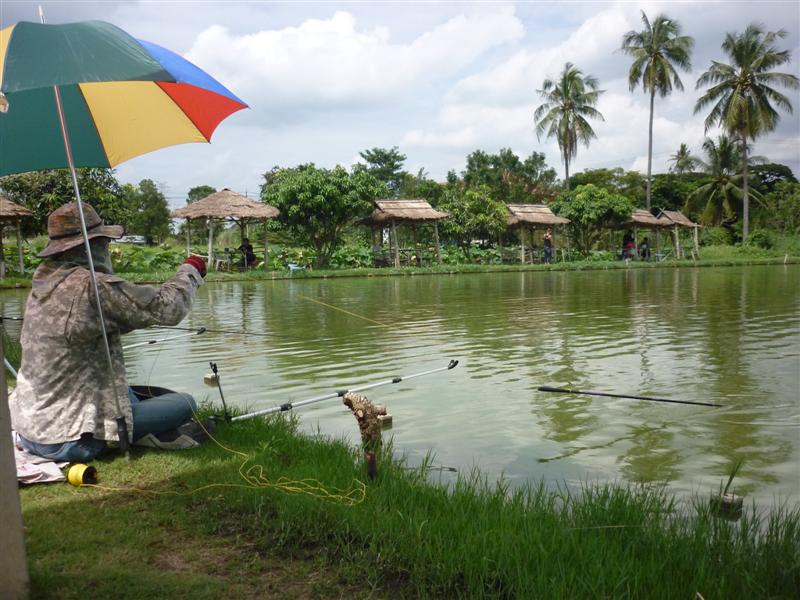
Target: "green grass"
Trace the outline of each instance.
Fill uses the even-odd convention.
[[[391,456],[391,447],[380,456],[378,480],[367,481],[359,453],[340,441],[299,435],[292,419],[277,418],[222,425],[218,437],[225,446],[247,452],[269,482],[315,480],[326,490],[360,490],[357,480],[367,482],[363,501],[353,505],[321,497],[320,493],[296,494],[272,487],[225,487],[244,483],[238,473],[242,458],[211,444],[184,452],[141,452],[131,463],[117,457],[96,462],[102,485],[115,489],[76,489],[64,483],[21,490],[34,598],[116,597],[236,598],[241,597],[442,597],[571,598],[626,597],[675,598],[794,597],[800,586],[800,508],[777,507],[764,514],[750,506],[737,524],[714,517],[707,497],[698,496],[693,502],[676,501],[663,486],[586,485],[582,491],[550,490],[538,485],[512,491],[505,483],[490,484],[478,471],[462,474],[451,488],[430,484],[427,468],[412,470]]]

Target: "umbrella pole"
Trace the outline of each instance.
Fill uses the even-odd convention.
[[[70,171],[78,209],[82,236],[89,266],[89,271],[102,333],[102,339],[108,366],[109,381],[115,401],[116,415],[115,420],[117,424],[120,451],[130,460],[130,447],[127,424],[122,409],[114,375],[114,367],[97,283],[79,187],[61,98],[58,86],[54,86],[54,93],[68,165]]]

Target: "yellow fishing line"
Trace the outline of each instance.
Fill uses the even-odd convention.
[[[297,295],[302,299],[310,301],[324,306],[344,313],[355,317],[378,325],[384,327],[389,327],[389,325],[385,324],[363,316],[346,310],[336,306],[314,299],[301,295]]]
[[[284,477],[280,477],[274,482],[269,480],[265,473],[263,465],[254,464],[245,470],[245,466],[251,459],[250,455],[227,447],[217,440],[205,427],[195,414],[195,419],[212,441],[224,451],[244,458],[238,469],[238,473],[245,483],[214,483],[201,486],[185,492],[180,492],[172,490],[163,491],[143,489],[130,487],[116,487],[93,484],[84,484],[80,487],[89,487],[112,491],[122,491],[158,495],[188,496],[204,490],[216,488],[271,489],[281,490],[287,493],[302,494],[349,506],[354,506],[364,501],[366,494],[366,485],[358,479],[353,479],[353,486],[348,490],[335,487],[327,487],[318,480],[310,478],[299,480],[290,480]]]

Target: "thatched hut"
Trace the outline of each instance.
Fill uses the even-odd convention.
[[[570,223],[569,219],[555,215],[548,206],[541,204],[507,204],[509,212],[508,219],[508,226],[519,231],[521,248],[520,253],[520,259],[522,263],[526,263],[525,248],[525,232],[530,230],[530,238],[533,242],[534,231],[538,228],[545,228],[563,225]],[[555,246],[555,235],[553,242]],[[531,263],[533,258],[531,255]]]
[[[202,220],[206,222],[209,230],[208,243],[208,260],[210,268],[216,268],[213,252],[214,226],[214,221],[225,221],[237,223],[241,230],[241,238],[246,237],[246,227],[248,223],[255,221],[267,221],[278,216],[279,212],[277,208],[248,198],[226,188],[186,206],[174,210],[170,213],[172,218],[182,218],[187,220],[187,254],[190,254],[190,240],[191,220]],[[264,239],[264,268],[267,269],[268,261],[268,240],[265,226]]]
[[[699,237],[698,232],[700,225],[692,221],[682,213],[678,211],[662,210],[659,213],[659,218],[664,219],[673,231],[676,254],[679,258],[683,256],[683,250],[680,242],[679,229],[680,227],[693,229],[693,240],[695,256],[699,256]]]
[[[18,255],[18,261],[20,275],[24,272],[24,265],[22,247],[21,224],[22,218],[29,217],[33,215],[32,211],[24,207],[19,205],[4,197],[0,196],[0,278],[4,278],[6,269],[5,258],[3,249],[2,230],[4,226],[11,224],[15,224]]]
[[[374,209],[370,216],[360,221],[361,224],[367,225],[381,230],[388,224],[391,229],[392,246],[395,268],[400,266],[400,254],[397,233],[397,224],[411,224],[418,264],[420,263],[419,256],[416,252],[417,242],[416,224],[432,222],[434,226],[434,237],[437,262],[441,262],[441,254],[438,231],[438,220],[449,217],[448,213],[436,210],[424,199],[405,199],[399,200],[382,199],[374,201]]]

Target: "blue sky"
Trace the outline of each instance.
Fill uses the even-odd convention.
[[[681,23],[685,33],[697,39],[690,73],[680,74],[686,90],[656,101],[654,132],[654,172],[666,170],[668,157],[684,142],[698,155],[704,136],[702,115],[693,115],[696,79],[712,60],[725,59],[719,47],[726,31],[741,31],[752,21],[789,32],[781,45],[792,51],[793,61],[784,70],[798,75],[800,3],[792,2],[254,2],[42,2],[49,23],[93,19],[108,20],[134,35],[179,52],[228,86],[252,107],[222,122],[210,145],[179,146],[134,159],[116,169],[120,180],[135,183],[147,177],[161,184],[172,206],[181,206],[190,187],[205,184],[257,195],[263,173],[274,165],[291,166],[309,161],[325,167],[353,164],[365,148],[398,146],[407,157],[407,170],[423,169],[440,181],[450,169],[463,170],[466,155],[478,148],[493,152],[507,146],[522,156],[538,150],[563,175],[555,141],[535,138],[532,115],[541,100],[536,92],[545,77],[555,76],[567,60],[598,79],[604,92],[598,106],[606,121],[593,124],[598,137],[589,148],[581,147],[570,171],[605,166],[646,171],[648,97],[640,90],[630,93],[627,84],[628,58],[616,51],[626,30],[641,28],[640,13],[643,9],[651,18],[662,11]],[[754,151],[800,172],[800,95],[790,92],[796,114],[783,114],[779,129],[755,143]],[[0,0],[0,26],[37,18],[36,3]]]

